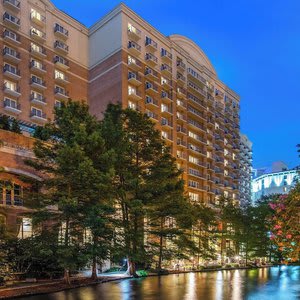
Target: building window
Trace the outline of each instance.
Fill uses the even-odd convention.
[[[198,202],[199,200],[199,195],[195,193],[189,192],[189,196],[191,201]]]
[[[61,106],[61,101],[59,100],[55,100],[55,104],[54,105],[55,107],[60,108]]]

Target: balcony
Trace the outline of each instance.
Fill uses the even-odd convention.
[[[150,79],[151,80],[158,80],[159,78],[158,72],[148,67],[146,67],[145,70],[145,77]]]
[[[162,49],[161,52],[161,57],[162,61],[166,62],[167,63],[171,63],[172,61],[172,54],[166,50],[164,49]]]
[[[198,96],[206,97],[207,95],[205,90],[204,90],[199,86],[198,86],[192,82],[190,81],[188,81],[188,88],[193,92],[197,93]]]
[[[172,128],[173,126],[172,127],[172,122],[169,120],[165,118],[162,118],[161,121],[161,126],[163,127]]]
[[[61,100],[66,100],[70,97],[69,96],[68,92],[64,89],[59,87],[55,87],[54,91],[56,99]]]
[[[18,30],[20,27],[20,20],[19,18],[12,15],[6,12],[5,12],[3,16],[3,20],[4,24],[14,29]]]
[[[181,74],[182,73],[177,73],[176,79],[177,77],[177,83],[181,85],[185,85],[186,81],[186,77]]]
[[[181,99],[184,99],[186,96],[186,90],[181,87],[177,87],[177,97]]]
[[[187,129],[181,126],[177,126],[177,133],[182,134],[187,134]]]
[[[142,98],[141,92],[134,89],[130,89],[129,91],[128,89],[128,99],[134,100],[137,101],[141,100]]]
[[[18,86],[13,87],[5,83],[4,82],[4,86],[3,89],[4,93],[13,97],[17,98],[21,96],[20,89]]]
[[[153,120],[153,121],[157,122],[159,118],[157,114],[153,112],[148,110],[148,112],[146,109],[146,112],[147,116]]]
[[[162,91],[161,94],[161,98],[166,101],[168,102],[172,101],[172,98],[171,93],[165,92],[167,91]]]
[[[14,32],[13,32],[9,30],[5,29],[3,33],[3,39],[7,42],[17,46],[21,45],[20,44],[20,36]]]
[[[139,56],[141,53],[141,46],[137,44],[137,43],[133,41],[129,41],[128,44],[128,50],[134,55]]]
[[[59,68],[64,70],[68,70],[70,68],[69,65],[69,61],[65,59],[64,58],[59,56],[55,56],[54,58],[54,62],[55,66]]]
[[[4,109],[9,112],[15,114],[20,114],[21,112],[21,108],[20,104],[17,103],[17,101],[12,100],[8,98],[5,98],[4,101]]]
[[[128,36],[133,40],[138,41],[141,37],[141,31],[131,24],[128,24],[128,28],[127,33],[128,31]]]
[[[183,73],[186,69],[186,65],[181,61],[183,60],[178,59],[176,63],[178,69],[182,71]]]
[[[68,30],[67,30],[62,26],[56,23],[54,29],[54,34],[58,37],[64,40],[65,40],[69,37],[69,33]]]
[[[178,112],[177,112],[176,116],[177,120],[177,122],[183,123],[181,122],[186,122],[187,120],[186,116]]]
[[[32,39],[37,41],[38,42],[42,43],[45,42],[46,38],[46,34],[43,32],[35,28],[31,28],[30,31],[30,35]]]
[[[44,47],[40,46],[31,46],[30,51],[33,56],[35,56],[39,58],[45,58],[46,56],[46,49]]]
[[[166,105],[162,105],[161,108],[161,114],[167,116],[171,117],[173,113],[172,114],[172,109],[171,107]]]
[[[68,54],[69,50],[69,47],[64,43],[60,41],[55,41],[54,46],[55,49],[65,55]]]
[[[46,21],[46,20],[45,16],[43,16],[39,13],[35,11],[32,11],[30,17],[31,17],[31,21],[40,26],[44,26],[44,25]]]
[[[166,64],[162,64],[161,66],[161,70],[162,74],[167,75],[165,76],[171,77],[172,75],[172,68],[168,65]]]
[[[141,78],[137,73],[129,72],[128,73],[128,82],[133,85],[136,86],[140,86],[142,83]]]
[[[62,74],[55,74],[54,78],[55,82],[59,84],[64,85],[68,84],[70,82],[68,77],[66,75]]]
[[[156,51],[158,46],[156,42],[151,39],[147,37],[146,38],[145,45],[146,49],[148,49],[150,51]]]
[[[46,98],[40,94],[34,94],[33,92],[30,96],[30,100],[32,104],[40,105],[44,105],[43,106],[47,104],[46,102]]]
[[[145,87],[145,88],[148,94],[149,93],[153,95],[157,95],[158,93],[158,86],[156,84],[148,82],[146,82]]]
[[[146,53],[145,58],[145,59],[149,65],[156,66],[158,62],[158,61],[157,57],[150,53]]]
[[[39,110],[33,110],[35,111],[31,111],[30,116],[30,118],[34,121],[35,121],[39,123],[43,123],[47,122],[46,114],[43,112]]]
[[[216,89],[215,92],[215,97],[219,99],[224,99],[224,93],[223,93],[219,90]]]
[[[206,86],[207,84],[207,82],[205,78],[197,72],[191,68],[188,68],[187,73],[189,78],[196,82],[197,83],[201,84],[202,86]]]
[[[32,72],[40,74],[45,74],[46,72],[46,70],[45,65],[44,65],[41,63],[34,60],[33,59],[30,63],[30,68]]]
[[[158,101],[153,98],[149,96],[146,96],[145,104],[150,107],[151,105],[154,109],[154,107],[157,108],[158,106]]]
[[[161,80],[161,84],[164,89],[169,91],[170,90],[172,89],[172,81],[168,79],[162,77]]]
[[[13,67],[7,64],[5,64],[3,68],[3,74],[8,77],[15,80],[19,80],[21,78],[20,73],[20,71],[15,67]]]
[[[177,99],[176,103],[177,105],[177,109],[185,110],[186,108],[186,103],[181,100]]]
[[[4,7],[8,8],[12,11],[16,12],[17,14],[20,10],[20,1],[16,0],[3,0],[3,3]]]
[[[14,63],[19,63],[20,61],[20,53],[15,50],[8,47],[5,47],[3,50],[3,58],[4,56],[5,60],[7,60]]]
[[[31,87],[34,88],[41,90],[45,90],[47,88],[46,85],[45,81],[44,81],[41,79],[37,77],[31,77],[30,82]]]
[[[185,141],[180,138],[178,138],[177,141],[177,146],[180,147],[186,148],[187,146],[187,145],[186,141]]]
[[[128,56],[128,67],[133,70],[136,71],[140,71],[142,67],[142,65],[141,61],[137,59],[130,56]]]

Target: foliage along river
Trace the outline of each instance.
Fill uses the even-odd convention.
[[[300,266],[278,267],[248,270],[241,270],[221,271],[202,273],[192,273],[135,279],[124,280],[75,289],[46,295],[42,295],[27,297],[21,299],[34,300],[121,300],[192,300],[196,299],[211,300],[251,300],[292,300],[300,299]]]

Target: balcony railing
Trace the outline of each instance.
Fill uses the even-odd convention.
[[[17,113],[21,111],[21,107],[20,104],[16,103],[18,102],[10,99],[5,99],[4,102],[4,108],[5,108],[13,112],[16,112]]]
[[[154,49],[152,50],[156,50],[158,46],[158,44],[154,41],[153,40],[148,38],[148,40],[146,37],[145,46]]]
[[[131,50],[136,54],[140,54],[141,50],[141,46],[136,43],[132,41],[129,41],[128,44],[128,49]]]
[[[3,4],[17,11],[21,10],[20,9],[20,1],[16,0],[3,0]]]
[[[183,69],[181,70],[185,70],[186,66],[181,60],[177,60],[177,64],[176,62],[177,67]]]
[[[69,35],[69,31],[64,28],[60,25],[59,24],[55,24],[54,30],[54,34],[55,33],[63,37],[67,38]]]
[[[66,53],[68,53],[69,49],[69,47],[65,44],[64,43],[59,41],[55,41],[54,46],[55,49],[60,50]]]
[[[158,101],[149,96],[146,96],[145,104],[146,103],[147,104],[151,104],[155,106],[158,106]]]
[[[35,77],[31,77],[30,81],[30,85],[31,84],[38,87],[45,89],[46,87],[46,82],[39,78]]]
[[[19,18],[12,15],[6,12],[5,12],[3,16],[3,21],[6,22],[6,23],[11,25],[15,28],[19,28],[20,26],[20,20]]]
[[[172,74],[172,69],[169,65],[165,64],[162,64],[161,69],[161,71],[168,74]]]
[[[128,35],[135,40],[139,40],[141,37],[141,31],[132,25],[130,24],[128,24]]]
[[[20,77],[20,70],[18,70],[18,69],[7,64],[5,64],[3,68],[3,72],[6,74],[11,76],[17,79],[18,78]]]
[[[34,103],[46,104],[46,98],[43,96],[39,94],[35,94],[33,92],[30,96],[30,100]]]
[[[38,119],[46,120],[46,113],[43,112],[39,110],[35,110],[37,111],[31,111],[30,116],[31,118]]]
[[[20,53],[19,53],[15,50],[8,47],[5,47],[3,50],[3,55],[8,57],[9,58],[13,59],[15,61],[19,61],[20,59]]]
[[[17,34],[13,32],[6,29],[5,29],[3,33],[3,38],[5,39],[9,39],[9,40],[14,42],[18,44],[20,43],[20,36]]]
[[[157,64],[158,60],[157,57],[150,53],[146,53],[145,58],[145,60],[151,63],[156,64]]]
[[[69,68],[69,61],[65,59],[64,58],[59,56],[55,56],[54,59],[54,63],[64,68],[65,69]]]

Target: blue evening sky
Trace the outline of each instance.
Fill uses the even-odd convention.
[[[220,79],[238,93],[241,97],[241,131],[246,133],[253,143],[254,157],[254,167],[269,166],[273,161],[282,160],[292,167],[299,163],[295,145],[300,142],[300,121],[299,117],[300,101],[300,4],[300,0],[197,0],[171,1],[154,0],[150,1],[142,0],[127,0],[123,2],[161,32],[166,35],[177,33],[188,37],[195,41],[204,51],[214,66]],[[74,0],[70,1],[62,0],[51,0],[55,5],[86,25],[90,26],[118,4],[119,0]]]

